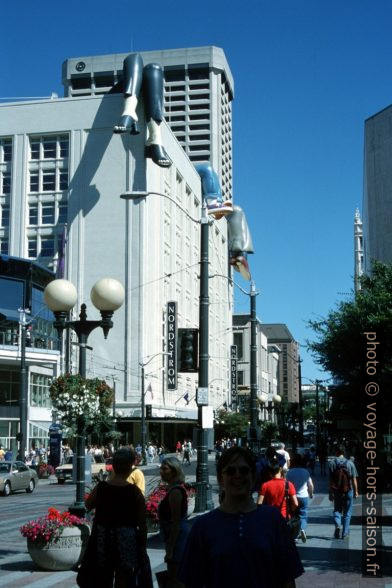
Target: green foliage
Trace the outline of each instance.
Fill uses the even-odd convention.
[[[362,289],[349,300],[338,303],[335,309],[331,310],[328,315],[320,320],[308,322],[317,337],[316,341],[308,342],[308,346],[318,363],[327,371],[331,372],[345,390],[345,406],[352,406],[357,396],[364,393],[364,383],[374,380],[379,383],[382,394],[377,398],[383,402],[383,414],[386,415],[386,411],[391,409],[391,399],[390,388],[392,381],[392,266],[374,261],[372,276],[362,276],[361,281]],[[375,333],[374,340],[378,342],[375,347],[377,359],[376,374],[370,377],[366,370],[368,340],[365,333]]]
[[[217,428],[217,434],[222,437],[237,437],[237,438],[246,436],[248,424],[248,420],[247,416],[239,413],[233,412],[228,412],[224,410],[220,410],[218,414],[218,418],[220,422]]]
[[[277,435],[278,431],[278,427],[276,423],[269,421],[263,421],[261,424],[262,434],[263,432],[263,438],[268,446],[271,444],[273,438],[274,439]]]

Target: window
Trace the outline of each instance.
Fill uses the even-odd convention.
[[[10,139],[8,140],[4,140],[3,143],[3,156],[2,161],[4,162],[8,162],[12,161],[12,140]]]
[[[44,139],[43,144],[43,158],[46,159],[51,159],[56,158],[56,140],[50,139]]]
[[[60,140],[60,158],[65,159],[63,158],[68,158],[69,150],[69,142],[68,137],[61,137]]]
[[[38,160],[40,157],[40,142],[38,141],[30,141],[30,158],[33,160]]]
[[[33,236],[35,237],[29,237],[28,240],[28,257],[31,258],[36,258],[37,256],[37,237]]]
[[[53,202],[49,203],[43,203],[42,206],[42,224],[44,225],[49,224],[51,225],[55,223],[55,204],[56,203]]]
[[[8,172],[3,172],[2,177],[2,193],[5,194],[10,194],[11,190],[11,174]]]
[[[60,171],[59,178],[59,189],[62,190],[67,190],[68,188],[68,170],[62,170],[64,171]]]
[[[51,381],[49,376],[38,374],[32,373],[30,380],[30,390],[31,406],[39,407],[43,407],[50,408],[51,404],[49,390]]]
[[[68,203],[64,202],[60,202],[58,205],[58,223],[62,224],[67,222]]]
[[[44,191],[55,191],[56,187],[56,175],[55,171],[51,172],[44,172],[42,178],[43,176],[42,189]]]
[[[30,192],[38,192],[39,188],[39,177],[38,172],[30,172]]]
[[[8,407],[13,406],[17,406],[19,399],[19,373],[16,371],[0,370],[0,405],[4,405]]]
[[[41,239],[41,243],[40,256],[45,257],[53,257],[55,252],[55,246],[54,239],[53,235],[48,237],[42,237]]]
[[[38,224],[38,205],[36,204],[30,204],[29,207],[29,225],[33,226]]]
[[[1,208],[1,225],[3,228],[7,228],[9,225],[10,210],[9,206],[4,204]]]
[[[8,239],[9,238],[3,237],[1,237],[0,244],[0,253],[3,255],[8,255],[9,248]]]
[[[238,359],[243,359],[243,334],[241,333],[234,333],[233,342],[233,344],[237,346],[237,355]]]
[[[244,384],[244,372],[243,370],[239,370],[237,373],[237,385],[240,386],[240,385],[243,386]]]

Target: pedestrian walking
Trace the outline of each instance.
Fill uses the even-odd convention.
[[[310,499],[312,499],[314,491],[314,486],[308,470],[304,467],[305,465],[303,456],[299,454],[295,454],[292,461],[292,465],[285,476],[287,480],[293,483],[296,493],[298,504],[297,512],[300,520],[300,529],[299,536],[304,544],[307,539],[306,533],[309,503]]]
[[[152,588],[152,576],[147,551],[146,509],[144,497],[137,486],[126,482],[135,459],[135,453],[126,448],[121,448],[113,455],[113,466],[114,476],[108,481],[99,482],[94,488],[86,500],[86,508],[90,510],[95,509],[95,513],[92,530],[77,578],[78,585],[82,588],[90,588],[98,586],[102,588],[112,587],[115,580],[116,588],[128,588],[132,586],[142,586],[148,588]]]
[[[150,443],[149,442],[147,449],[147,454],[149,463],[153,463],[156,454],[155,447]]]
[[[285,445],[282,441],[280,444],[279,442],[278,450],[277,448],[276,453],[283,456],[285,460],[285,464],[283,466],[283,472],[285,475],[290,466],[290,456],[288,452],[287,452],[285,448]]]
[[[256,469],[254,456],[248,451],[240,447],[233,447],[223,453],[217,464],[217,478],[224,495],[222,502],[218,508],[196,519],[190,532],[178,578],[189,588],[237,588],[241,587],[264,588],[294,588],[294,579],[304,572],[295,544],[284,520],[276,509],[269,506],[257,507],[252,497]]]
[[[166,495],[159,505],[158,510],[161,535],[164,541],[166,554],[165,561],[167,563],[168,581],[168,588],[179,588],[183,585],[177,580],[178,568],[181,561],[189,531],[187,520],[187,512],[188,508],[186,491],[184,487],[185,477],[179,460],[175,457],[167,457],[163,461],[160,467],[162,481],[168,485],[168,491]]]
[[[182,450],[182,446],[181,441],[177,441],[176,445],[176,449],[177,457],[179,457],[179,454],[180,456]]]
[[[294,485],[289,481],[286,485],[286,481],[283,472],[283,467],[279,462],[277,457],[271,459],[271,464],[269,468],[271,479],[263,484],[259,490],[258,505],[264,504],[276,507],[284,518],[289,518],[290,514],[295,512],[298,507],[298,502]],[[288,495],[288,500],[286,500],[286,492]],[[289,512],[286,511],[289,507]]]
[[[183,456],[182,463],[186,462],[189,466],[190,464],[190,450],[187,442],[185,440],[183,447]]]
[[[339,446],[336,450],[336,458],[329,463],[330,476],[329,489],[329,498],[334,504],[333,514],[335,527],[334,535],[335,539],[341,538],[346,540],[349,536],[350,524],[353,505],[353,499],[358,496],[358,488],[357,481],[358,473],[355,465],[352,461],[345,458],[343,446]]]

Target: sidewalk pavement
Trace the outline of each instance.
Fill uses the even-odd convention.
[[[392,494],[383,494],[383,546],[385,550],[384,565],[385,578],[362,578],[362,529],[361,525],[362,517],[362,505],[361,496],[355,500],[350,530],[350,537],[348,541],[334,539],[333,503],[329,501],[328,492],[328,476],[320,476],[318,464],[313,479],[315,487],[315,492],[309,510],[307,535],[308,539],[305,545],[301,542],[297,543],[298,550],[306,572],[296,580],[296,588],[307,588],[311,586],[319,588],[392,588]],[[165,569],[163,561],[164,555],[164,549],[158,534],[149,537],[148,545],[153,573]],[[219,488],[215,472],[215,457],[209,455],[209,482],[211,486],[213,501],[216,508],[219,503]],[[201,515],[192,512],[193,505],[189,506],[190,517],[190,524],[194,518]],[[186,481],[191,483],[197,479],[193,473],[186,476]],[[142,470],[149,469],[152,473],[154,466],[145,466]]]
[[[306,572],[296,580],[296,588],[342,588],[392,588],[392,494],[384,494],[383,499],[383,544],[385,552],[384,565],[389,575],[381,579],[362,578],[361,569],[362,546],[361,509],[361,496],[355,502],[351,525],[349,541],[337,540],[333,538],[334,527],[332,513],[332,504],[328,498],[328,488],[327,477],[320,476],[318,468],[314,477],[315,494],[310,506],[307,532],[308,538],[306,543],[298,543],[298,550]],[[8,568],[11,572],[8,576],[0,578],[0,585],[15,588],[25,586],[37,588],[76,588],[76,575],[74,571],[64,572],[45,572],[33,571],[26,576],[26,570],[31,570],[31,562],[27,553],[22,552],[6,558]],[[158,588],[155,578],[155,572],[165,569],[164,558],[164,546],[158,534],[150,534],[148,540],[148,552],[150,557],[154,580],[154,588]],[[147,492],[159,482],[159,463],[154,463],[141,467],[147,478]],[[215,473],[215,456],[209,455],[209,477],[214,505],[218,506],[219,490]],[[184,465],[187,482],[194,482],[196,478],[194,469],[195,457],[191,466]],[[190,504],[190,524],[199,514],[193,513],[193,505]],[[14,565],[12,558],[16,558]],[[49,479],[46,483],[52,483]]]

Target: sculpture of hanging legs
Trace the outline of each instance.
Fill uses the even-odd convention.
[[[231,201],[228,200],[224,203],[222,196],[218,175],[217,174],[209,163],[197,164],[196,163],[195,168],[201,179],[203,200],[204,199],[207,204],[208,214],[214,216],[214,218],[218,220],[223,217],[233,212],[233,207]]]
[[[163,118],[163,68],[157,64],[149,64],[144,67],[142,57],[135,53],[127,56],[124,61],[123,72],[124,82],[123,80],[124,107],[118,124],[114,126],[113,132],[118,134],[125,133],[136,134],[140,133],[136,111],[141,88],[143,92],[145,113],[148,131],[148,137],[146,141],[146,157],[150,157],[156,164],[162,167],[170,167],[171,161],[162,145],[161,130],[161,125]]]
[[[143,60],[139,54],[131,54],[125,58],[123,72],[124,80],[123,84],[124,100],[124,108],[118,124],[114,128],[114,133],[122,133],[129,132],[132,134],[138,134],[140,131],[137,123],[138,119],[136,112],[136,108],[138,103],[138,98],[142,84],[143,74]]]
[[[248,281],[251,279],[251,275],[247,259],[248,253],[252,253],[254,252],[252,240],[244,212],[239,206],[235,205],[232,213],[227,217],[228,227],[228,235],[229,253],[230,257],[229,261],[236,271],[240,272],[243,278]]]
[[[148,134],[145,153],[146,157],[150,157],[156,164],[162,167],[170,167],[172,163],[165,150],[162,143],[161,129],[161,125],[163,118],[163,70],[161,66],[157,64],[152,63],[144,66],[143,81],[143,93]]]

